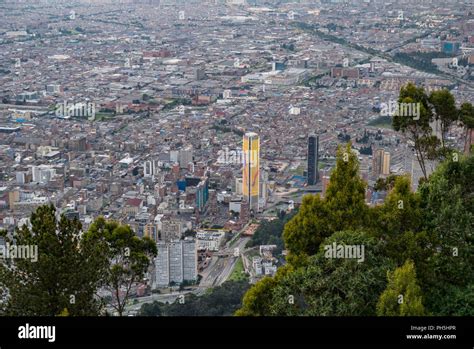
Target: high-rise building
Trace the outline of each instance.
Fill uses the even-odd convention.
[[[389,175],[390,173],[390,165],[391,157],[390,152],[385,151],[383,157],[382,175]]]
[[[243,191],[242,184],[242,179],[240,178],[236,178],[235,181],[235,188],[234,193],[237,195],[242,195],[242,189]]]
[[[155,160],[148,160],[143,163],[144,175],[144,177],[148,178],[149,177],[153,177],[153,176],[158,174],[159,173],[159,169],[158,162]]]
[[[260,174],[259,153],[260,142],[257,134],[252,132],[248,132],[243,137],[243,160],[242,189],[244,200],[249,203],[249,209],[257,212],[259,208]]]
[[[260,186],[259,193],[260,191],[259,202],[259,206],[260,208],[265,207],[266,204],[268,199],[267,187],[268,179],[263,176],[262,177],[260,182]]]
[[[202,67],[199,67],[195,68],[195,80],[199,81],[200,80],[204,80],[206,77],[206,73],[204,68]]]
[[[168,245],[169,255],[168,265],[169,269],[169,283],[174,283],[178,284],[184,281],[183,274],[183,247],[180,239],[175,241],[171,241]]]
[[[157,256],[155,259],[155,283],[156,287],[168,287],[171,283],[180,284],[184,281],[193,281],[197,280],[197,247],[195,239],[186,239],[184,240],[174,240],[170,242],[159,242],[157,245]]]
[[[179,151],[178,157],[178,161],[180,165],[180,168],[187,168],[190,162],[191,164],[193,160],[193,149],[192,147],[188,147],[185,149],[183,149]]]
[[[390,152],[385,151],[382,149],[377,149],[374,153],[373,158],[372,171],[373,177],[377,178],[382,175],[386,176],[390,174],[390,166],[391,156]]]
[[[183,270],[183,280],[192,281],[197,280],[197,246],[195,240],[182,240],[181,243],[182,250]]]
[[[307,181],[308,185],[314,185],[318,182],[319,178],[318,170],[319,164],[319,136],[312,134],[308,138],[308,177]]]
[[[203,211],[208,200],[209,194],[209,189],[208,180],[209,179],[205,178],[196,186],[196,208],[201,212]]]
[[[169,247],[167,243],[161,243],[161,242],[157,244],[157,256],[155,259],[155,270],[156,280],[155,278],[156,287],[164,287],[168,286],[170,281],[169,268]]]
[[[381,174],[382,170],[383,162],[383,149],[378,149],[373,153],[372,166],[372,173],[373,177],[377,177]]]
[[[56,170],[47,165],[40,165],[38,166],[32,166],[32,180],[33,182],[37,182],[41,184],[45,184],[49,182],[56,174]]]
[[[154,241],[158,241],[158,229],[157,224],[151,223],[147,223],[144,227],[144,236],[149,238],[153,240]]]

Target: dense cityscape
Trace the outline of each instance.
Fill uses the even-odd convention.
[[[37,0],[0,1],[0,232],[0,253],[5,264],[0,285],[0,314],[13,316],[100,315],[125,316],[382,315],[387,316],[474,315],[473,225],[474,65],[474,7],[472,1],[305,0],[294,2],[271,0]],[[49,263],[67,263],[54,253],[55,245],[74,261],[68,268],[92,278],[90,289],[66,285],[48,300],[56,305],[36,307],[35,301],[12,285],[18,269],[39,277]],[[357,274],[378,282],[351,290],[335,276]],[[397,274],[414,278],[409,293],[396,289]],[[44,247],[46,239],[56,239],[58,230],[67,237]],[[86,284],[83,279],[67,276],[69,284]],[[448,278],[443,287],[430,272]],[[458,259],[451,266],[445,247]],[[43,283],[26,279],[33,290]],[[332,261],[340,257],[346,261],[338,267]],[[80,246],[77,251],[62,240]],[[8,260],[21,260],[15,268]]]

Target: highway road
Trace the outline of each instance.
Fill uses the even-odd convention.
[[[234,256],[234,253],[237,249],[239,257],[244,250],[247,243],[250,239],[249,237],[240,237],[225,249],[221,252],[227,253],[229,255],[226,257],[212,257],[213,259],[207,269],[202,275],[203,277],[200,284],[200,289],[218,286],[225,282],[230,276],[233,270],[238,259],[238,256]]]

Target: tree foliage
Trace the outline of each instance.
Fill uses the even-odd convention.
[[[424,221],[425,229],[433,233],[432,244],[436,247],[436,251],[430,259],[430,268],[434,276],[425,281],[427,304],[434,313],[442,314],[440,309],[446,309],[446,303],[450,303],[447,297],[440,297],[438,292],[453,293],[449,290],[454,286],[462,289],[474,282],[474,157],[470,156],[466,158],[462,157],[457,161],[447,161],[439,166],[436,172],[430,177],[430,181],[422,185],[420,189],[424,207]]]
[[[393,273],[389,272],[387,277],[388,281],[387,289],[382,293],[377,304],[377,315],[382,316],[421,316],[426,314],[423,306],[421,289],[417,283],[415,268],[413,262],[408,259],[403,266],[396,269]]]
[[[6,242],[12,245],[37,247],[37,261],[30,259],[17,259],[7,260],[0,265],[0,288],[3,294],[7,296],[2,308],[4,315],[17,316],[54,316],[66,313],[71,316],[89,316],[100,315],[103,305],[95,294],[101,283],[101,279],[105,270],[106,262],[99,247],[89,242],[81,236],[81,224],[77,219],[69,220],[63,215],[58,217],[56,209],[52,206],[41,206],[30,216],[31,227],[25,225],[16,229],[12,237],[7,236],[6,232],[3,233]]]
[[[343,147],[338,148],[336,166],[330,177],[330,182],[324,199],[314,195],[309,195],[304,197],[298,213],[285,225],[284,234],[285,247],[290,251],[289,261],[293,262],[314,254],[318,251],[320,243],[335,232],[347,229],[356,229],[362,226],[368,211],[365,201],[365,184],[358,174],[359,169],[357,157],[352,150],[350,143]]]
[[[249,284],[244,281],[228,281],[219,286],[214,288],[208,293],[201,296],[197,296],[193,294],[187,294],[184,299],[184,303],[177,300],[171,304],[166,304],[155,302],[143,305],[140,311],[140,315],[145,316],[232,316],[236,310],[241,307],[244,294],[249,288]]]
[[[358,228],[362,226],[367,212],[367,206],[365,203],[365,194],[366,184],[359,175],[359,165],[357,155],[351,150],[351,142],[344,147],[340,146],[337,152],[336,166],[330,177],[330,182],[328,186],[325,199],[327,209],[331,215],[329,223],[331,231],[335,232],[341,230]]]
[[[86,240],[101,247],[103,255],[107,258],[108,262],[107,267],[103,275],[103,284],[112,294],[112,301],[110,305],[122,316],[126,305],[130,297],[130,292],[132,287],[143,281],[145,275],[154,256],[156,256],[157,248],[153,240],[146,237],[138,238],[129,226],[123,225],[113,221],[106,221],[103,217],[99,217],[91,226],[85,237]]]
[[[272,221],[264,220],[262,221],[249,242],[248,241],[247,247],[257,246],[262,245],[276,245],[277,247],[275,253],[280,254],[284,247],[283,237],[282,236],[285,225],[294,215],[294,213],[284,215],[280,215],[279,219],[270,220]]]
[[[382,206],[376,208],[375,210],[378,214],[377,219],[373,222],[378,225],[377,230],[385,237],[389,234],[393,236],[408,231],[420,231],[422,224],[422,210],[420,204],[420,198],[418,194],[411,191],[411,184],[409,178],[404,176],[398,176],[394,181],[393,186],[385,200]]]
[[[474,127],[474,108],[472,104],[467,102],[462,104],[460,109],[459,112],[460,116],[460,120],[461,120],[463,125],[468,129],[473,129]]]
[[[426,147],[431,143],[426,140],[431,137],[432,130],[430,124],[433,118],[433,114],[429,103],[429,99],[425,92],[423,87],[418,87],[411,83],[401,88],[398,103],[403,103],[419,106],[420,115],[413,115],[409,113],[401,113],[399,112],[394,115],[392,123],[394,129],[403,133],[413,142],[416,156],[422,171],[425,178],[427,178],[426,162],[427,150],[430,150]]]
[[[446,146],[446,136],[449,129],[459,118],[459,113],[456,107],[455,100],[454,96],[446,88],[441,90],[432,92],[429,98],[429,100],[434,109],[435,119],[439,121],[441,130],[441,144],[443,148]]]
[[[263,315],[294,316],[298,315],[335,316],[375,315],[375,306],[378,298],[378,294],[382,292],[386,283],[384,276],[393,264],[381,253],[382,245],[374,238],[364,232],[345,231],[336,233],[322,243],[319,252],[309,258],[307,265],[300,267],[293,271],[289,269],[285,270],[274,278],[266,278],[258,282],[244,297],[243,308],[236,314],[241,315]],[[335,243],[339,245],[364,246],[364,261],[361,262],[354,258],[328,258],[324,247]]]

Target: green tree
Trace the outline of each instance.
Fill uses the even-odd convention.
[[[419,194],[411,192],[411,186],[410,179],[405,176],[399,176],[394,179],[393,187],[390,191],[382,206],[378,208],[379,216],[376,222],[378,225],[378,230],[383,238],[388,236],[402,233],[408,231],[420,231],[423,223],[423,213],[421,207]]]
[[[420,106],[420,115],[410,115],[410,113],[401,113],[399,112],[394,115],[392,122],[393,127],[396,131],[400,131],[406,135],[414,144],[415,153],[421,169],[425,178],[427,178],[426,161],[427,154],[426,153],[430,151],[431,142],[426,141],[426,138],[431,137],[432,130],[430,124],[433,118],[428,96],[426,94],[423,87],[416,87],[414,84],[410,83],[401,88],[398,101],[400,103],[406,103],[418,105]]]
[[[472,104],[467,102],[462,104],[460,109],[459,111],[460,115],[460,119],[466,128],[470,128],[470,129],[474,128],[474,108]]]
[[[161,303],[154,301],[156,302],[151,303],[147,303],[143,304],[140,310],[140,315],[143,316],[162,316],[162,304],[159,304]]]
[[[55,208],[51,206],[41,206],[30,216],[31,228],[26,225],[16,229],[12,237],[7,236],[6,232],[1,233],[8,244],[19,246],[29,246],[37,249],[37,262],[32,259],[19,259],[7,260],[0,264],[0,288],[3,294],[7,296],[3,308],[4,315],[17,316],[54,316],[64,314],[65,308],[69,316],[96,316],[100,314],[102,309],[102,304],[96,296],[96,292],[100,285],[102,276],[105,270],[106,262],[99,248],[81,237],[81,224],[77,219],[69,220],[63,214],[58,219]]]
[[[431,268],[428,264],[428,260],[434,254],[434,244],[433,235],[429,230],[425,230],[424,222],[425,216],[421,201],[420,194],[411,191],[410,179],[406,176],[395,176],[390,191],[383,204],[375,207],[370,210],[371,214],[371,218],[367,220],[367,226],[372,235],[383,241],[384,245],[383,251],[384,255],[394,261],[398,267],[403,265],[408,258],[414,261],[417,269],[417,274],[421,277],[431,277]]]
[[[298,213],[286,224],[283,234],[286,248],[291,252],[287,260],[291,263],[302,263],[306,257],[313,255],[318,251],[320,243],[335,232],[346,229],[356,229],[362,227],[367,217],[368,210],[365,200],[365,184],[359,175],[358,160],[349,143],[344,147],[338,147],[336,166],[330,177],[330,182],[324,199],[314,195],[309,195],[304,197]]]
[[[460,115],[460,119],[465,129],[465,137],[467,141],[468,137],[468,136],[472,129],[474,129],[474,108],[472,104],[470,103],[464,103],[461,106],[459,110]],[[468,149],[469,152],[472,149]]]
[[[391,261],[382,254],[382,244],[376,239],[361,231],[342,231],[334,234],[323,242],[318,253],[310,258],[307,266],[299,268],[294,273],[286,273],[273,289],[271,315],[278,315],[344,316],[365,315],[375,315],[375,307],[377,300],[377,292],[382,292],[386,284],[384,276],[393,265]],[[363,258],[333,258],[328,252],[329,247],[334,247],[333,243],[342,248],[360,246]],[[291,303],[289,299],[291,294],[293,298]]]
[[[474,282],[474,156],[467,157],[459,156],[456,162],[450,160],[443,162],[431,176],[429,182],[425,183],[419,188],[424,209],[424,229],[433,235],[432,243],[436,251],[429,260],[429,264],[433,277],[424,280],[423,286],[427,307],[435,314],[440,314],[447,309],[447,305],[450,301],[446,295],[451,293],[450,288],[455,287],[461,289]]]
[[[329,228],[333,232],[349,229],[355,229],[363,226],[367,213],[367,206],[365,203],[365,193],[366,185],[360,176],[357,155],[351,150],[351,143],[348,143],[345,147],[339,146],[337,153],[336,165],[330,176],[330,181],[327,189],[325,199],[327,209],[330,213]]]
[[[469,285],[460,287],[455,285],[447,285],[440,289],[433,289],[431,292],[433,293],[433,297],[439,301],[435,303],[434,309],[435,311],[435,315],[442,316],[474,316],[474,283],[470,283]]]
[[[425,310],[423,305],[421,288],[419,287],[417,283],[415,267],[413,262],[408,259],[403,266],[398,268],[393,273],[388,271],[388,283],[387,288],[381,295],[377,305],[377,315],[382,316],[421,316],[425,315]]]
[[[121,225],[116,222],[111,221],[107,221],[100,216],[91,226],[85,237],[89,241],[101,247],[103,253],[109,262],[108,267],[103,275],[104,285],[112,294],[112,301],[110,304],[122,317],[126,304],[130,297],[130,292],[133,286],[142,282],[152,260],[156,255],[157,251],[156,244],[150,239],[146,237],[139,239],[128,225]]]
[[[388,191],[392,189],[394,187],[396,178],[399,177],[396,175],[390,175],[384,179],[383,177],[378,178],[374,186],[374,190],[377,191]]]
[[[441,145],[444,149],[446,146],[446,136],[451,126],[457,121],[459,117],[459,113],[456,107],[455,100],[454,96],[446,88],[441,90],[432,92],[429,98],[429,100],[433,107],[435,112],[435,119],[439,121],[441,130]]]
[[[249,290],[244,298],[243,307],[237,315],[290,316],[308,315],[317,316],[336,316],[375,315],[375,307],[379,293],[385,288],[386,282],[384,277],[393,264],[382,253],[382,245],[374,238],[364,232],[342,231],[334,234],[323,242],[318,253],[308,258],[307,264],[296,269],[290,269],[284,270],[273,278],[266,278],[256,284]],[[327,254],[328,246],[332,247],[334,242],[337,246],[360,246],[361,255],[354,258],[333,258]]]
[[[291,263],[298,263],[295,261],[303,259],[307,256],[315,254],[318,250],[320,243],[334,232],[329,228],[329,211],[323,199],[315,195],[308,195],[304,197],[298,213],[285,225],[283,235],[286,248],[290,254],[287,259]]]
[[[66,308],[64,308],[62,312],[61,310],[61,313],[56,316],[60,317],[66,317],[70,316],[69,313],[68,309]]]
[[[249,242],[247,243],[247,247],[262,245],[276,245],[277,247],[275,251],[275,255],[281,254],[284,246],[283,238],[282,236],[285,225],[295,214],[293,213],[287,214],[282,210],[279,214],[279,219],[275,219],[270,221],[266,220],[262,221]],[[285,214],[281,214],[282,211]]]
[[[243,298],[243,304],[242,308],[238,309],[235,314],[237,316],[263,316],[270,315],[270,309],[272,305],[272,292],[273,288],[276,284],[276,279],[271,277],[265,277],[254,285],[251,289],[246,292]]]

